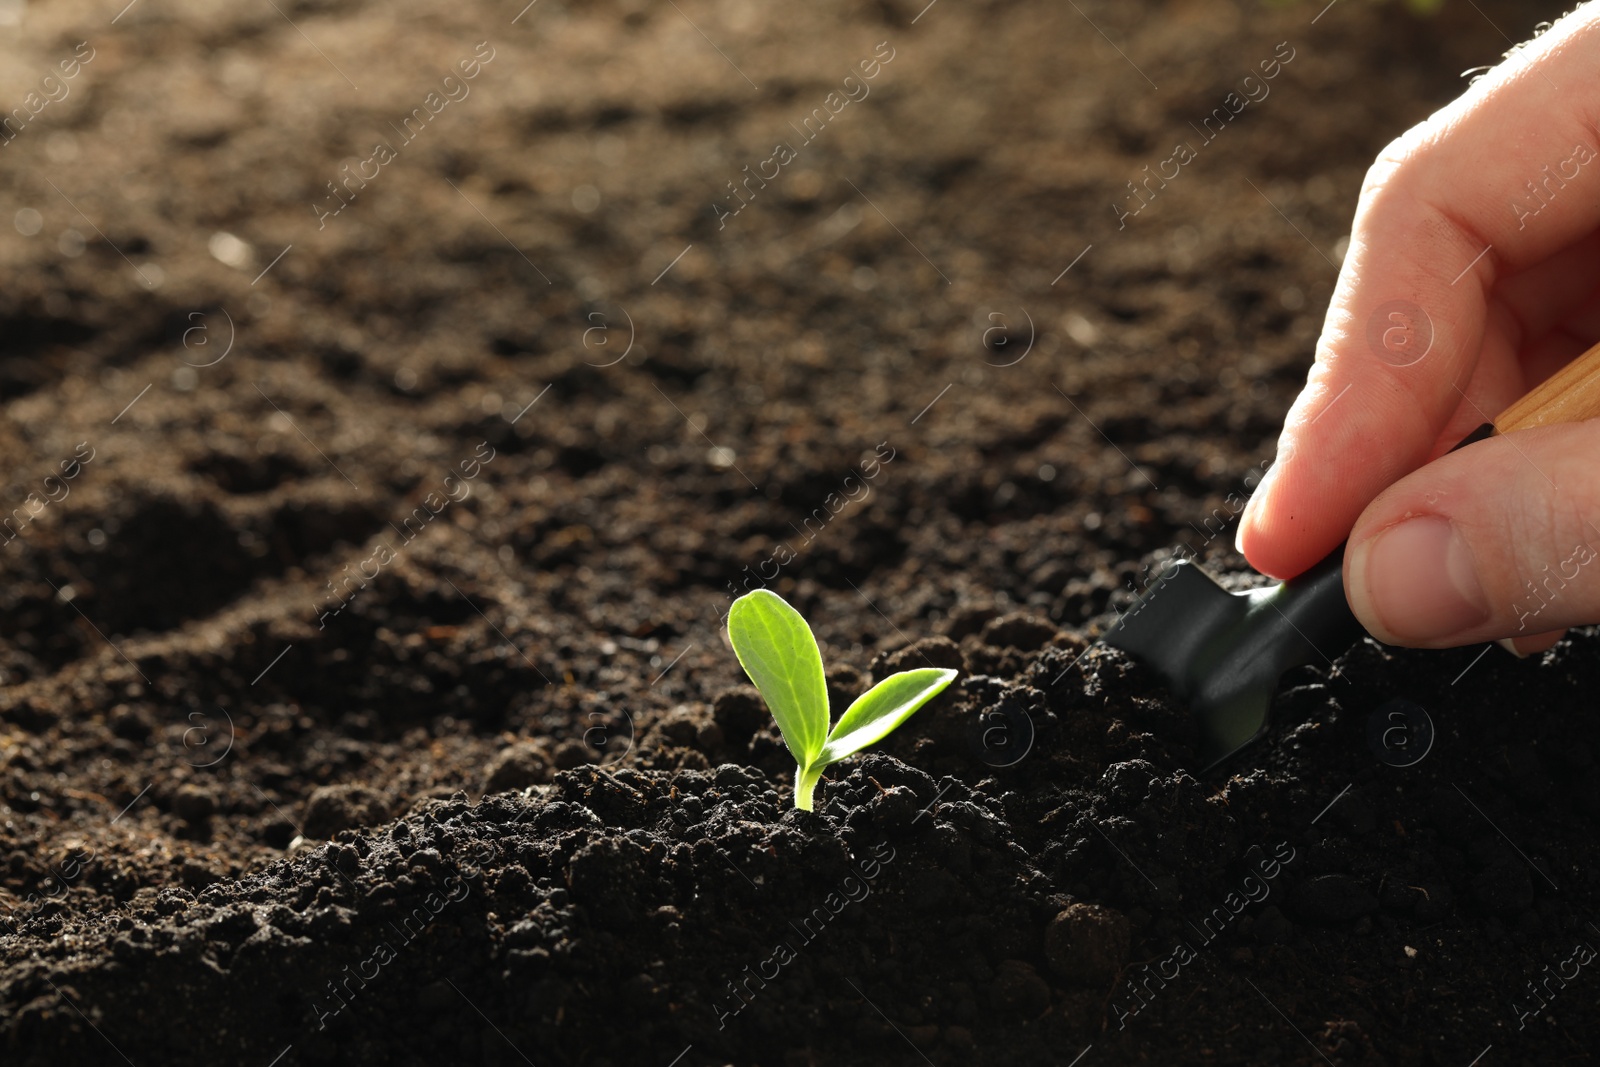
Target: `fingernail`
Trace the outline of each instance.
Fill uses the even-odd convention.
[[[1506,638],[1497,640],[1495,643],[1518,658],[1523,659],[1527,658],[1529,653],[1521,651],[1517,648],[1515,639],[1511,638]]]
[[[1235,550],[1243,554],[1244,531],[1251,522],[1255,512],[1261,505],[1276,468],[1275,465],[1266,470],[1260,481],[1256,484],[1247,500],[1235,533]]]
[[[1473,553],[1452,522],[1442,517],[1430,516],[1406,520],[1359,546],[1351,560],[1352,606],[1363,619],[1376,620],[1386,633],[1377,635],[1402,644],[1441,641],[1485,623],[1490,617],[1489,603],[1477,579]]]

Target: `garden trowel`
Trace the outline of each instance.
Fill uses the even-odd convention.
[[[1185,560],[1168,565],[1105,635],[1105,641],[1155,668],[1196,716],[1200,733],[1197,751],[1203,770],[1223,761],[1263,733],[1280,676],[1295,665],[1331,664],[1364,634],[1345,599],[1342,576],[1343,544],[1310,570],[1278,585],[1232,593],[1225,590],[1195,564]],[[1491,436],[1537,426],[1579,421],[1600,416],[1600,345],[1596,345],[1458,444],[1458,449]]]
[[[1343,545],[1309,571],[1277,585],[1233,593],[1222,588],[1201,568],[1186,560],[1175,562],[1155,578],[1140,598],[1105,635],[1105,641],[1159,670],[1173,693],[1188,704],[1198,721],[1200,736],[1197,749],[1203,770],[1211,768],[1256,738],[1264,729],[1280,676],[1291,667],[1312,663],[1330,664],[1364,633],[1348,606],[1342,586]]]

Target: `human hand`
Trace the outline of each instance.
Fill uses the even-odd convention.
[[[1257,569],[1280,578],[1301,574],[1348,537],[1344,578],[1347,597],[1358,619],[1375,637],[1398,646],[1445,647],[1509,637],[1519,655],[1550,647],[1568,626],[1600,621],[1600,515],[1600,420],[1524,430],[1449,453],[1457,442],[1600,339],[1600,92],[1591,83],[1600,59],[1600,4],[1586,4],[1474,84],[1461,97],[1388,146],[1366,175],[1346,256],[1305,388],[1288,413],[1275,463],[1246,507],[1237,546]]]

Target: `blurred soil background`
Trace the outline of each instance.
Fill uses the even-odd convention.
[[[1230,497],[1266,459],[1308,364],[1367,162],[1560,6],[1453,0],[1433,19],[1363,0],[1265,6],[1250,0],[769,4],[754,0],[101,2],[0,3],[0,105],[15,118],[0,152],[0,511],[16,534],[0,546],[0,1038],[7,1063],[1067,1064],[1140,1063],[1469,1064],[1590,1061],[1597,1028],[1574,943],[1597,944],[1592,634],[1534,660],[1358,648],[1334,670],[1291,679],[1270,736],[1224,774],[1196,778],[1184,718],[1147,673],[1090,642],[1143,571],[1185,544],[1234,571]],[[812,620],[841,706],[877,674],[926,661],[963,668],[965,677],[872,756],[835,770],[813,818],[787,811],[791,764],[719,632],[730,597],[763,580]],[[1403,696],[1427,707],[1439,734],[1425,762],[1392,767],[1367,743],[1369,718]],[[775,978],[734,991],[850,877],[872,888]],[[1269,888],[1174,972],[1172,954],[1250,875]]]

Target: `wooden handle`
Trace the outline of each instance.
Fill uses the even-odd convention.
[[[1508,407],[1494,421],[1496,434],[1502,434],[1532,427],[1583,421],[1600,416],[1600,344],[1597,344]]]

